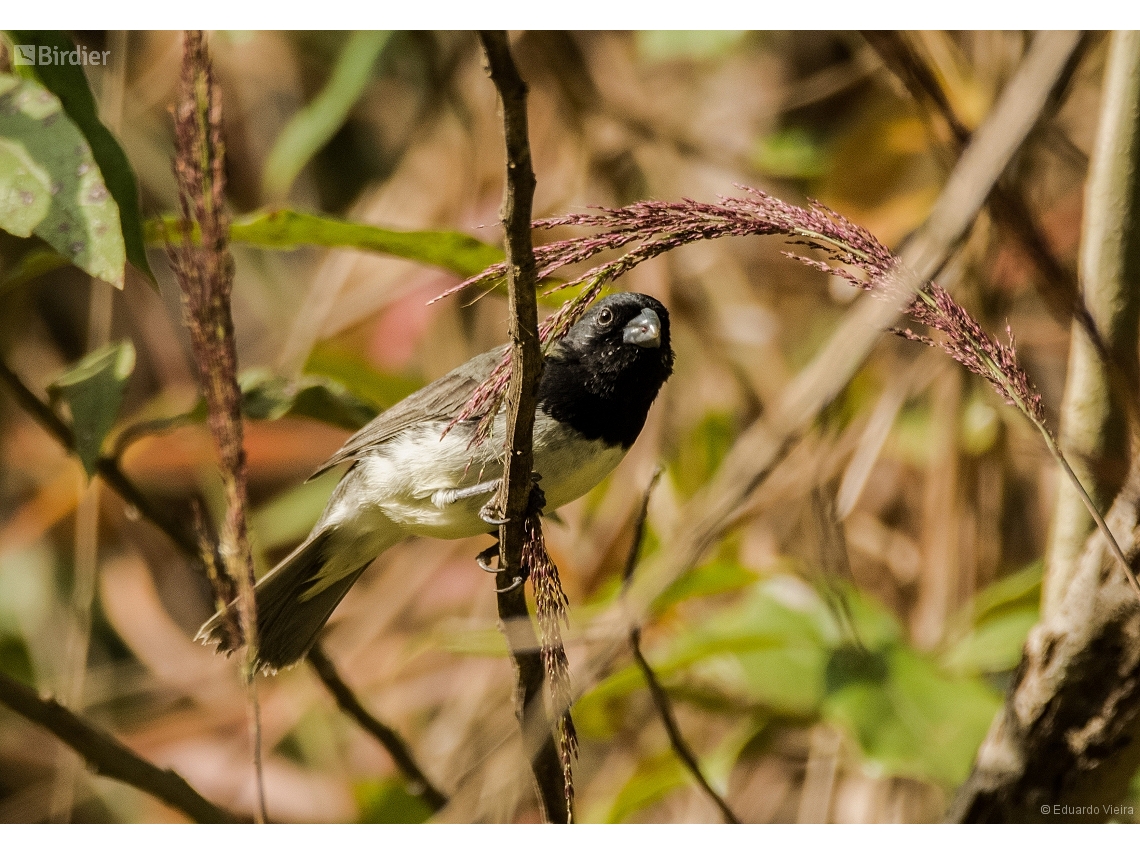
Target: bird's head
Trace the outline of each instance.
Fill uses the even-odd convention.
[[[589,390],[603,397],[634,392],[652,399],[672,372],[673,356],[670,341],[669,313],[657,299],[638,293],[616,293],[597,301],[570,330],[551,354],[552,361],[573,361],[586,370]]]
[[[668,310],[654,298],[638,293],[616,293],[596,302],[549,353],[540,387],[540,402],[547,412],[575,424],[588,436],[603,436],[628,447],[637,436],[653,401],[672,370],[674,356],[671,348]]]

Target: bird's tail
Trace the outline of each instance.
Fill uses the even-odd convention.
[[[314,595],[305,596],[325,565],[329,531],[325,530],[305,542],[258,582],[254,588],[257,608],[258,644],[256,668],[271,673],[294,664],[306,655],[335,608],[368,565],[363,566],[331,584]],[[226,629],[224,613],[218,611],[199,631],[197,638],[205,643],[217,643],[219,652],[231,653],[236,648]]]

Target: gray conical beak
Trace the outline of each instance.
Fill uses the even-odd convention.
[[[639,314],[626,324],[623,331],[623,341],[647,348],[656,348],[661,346],[661,325],[660,318],[652,308],[645,308]]]

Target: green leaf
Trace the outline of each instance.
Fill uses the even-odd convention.
[[[735,562],[727,561],[715,561],[685,573],[668,586],[653,602],[652,609],[653,614],[659,614],[676,604],[692,598],[729,592],[746,587],[758,580],[758,575]]]
[[[382,372],[357,354],[341,348],[327,340],[317,344],[310,354],[304,368],[305,374],[325,377],[340,384],[352,394],[382,410],[392,406],[423,386],[425,382],[420,378]]]
[[[1003,612],[988,619],[979,625],[956,644],[945,654],[942,661],[946,668],[956,673],[965,674],[997,673],[1014,669],[1020,661],[1024,645],[1029,632],[1039,619],[1039,608],[1035,605]]]
[[[127,381],[135,365],[135,350],[129,339],[103,347],[89,354],[59,377],[48,389],[54,400],[64,400],[70,411],[76,446],[76,451],[89,477],[94,475],[104,440],[116,421],[121,405]]]
[[[970,770],[976,752],[1000,704],[1000,697],[979,680],[949,676],[941,671],[932,661],[899,644],[882,651],[869,653],[845,647],[833,652],[827,671],[828,694],[823,706],[827,717],[851,731],[867,760],[886,772],[927,778],[952,787],[962,782]]]
[[[5,167],[0,173],[0,227],[25,238],[31,230],[70,261],[91,275],[122,288],[124,278],[125,252],[118,208],[108,189],[87,140],[63,110],[59,99],[37,82],[0,73],[0,141],[3,145],[2,161]]]
[[[60,63],[35,67],[37,76],[46,88],[58,97],[64,110],[85,137],[113,199],[118,207],[121,230],[127,259],[154,284],[155,279],[145,252],[137,179],[126,155],[112,133],[99,119],[97,106],[86,77],[79,65]],[[74,51],[75,45],[65,34],[57,31],[14,31],[20,43],[50,46],[61,52]]]
[[[355,798],[360,811],[359,818],[360,823],[415,824],[426,822],[434,812],[422,798],[409,792],[404,783],[394,777],[376,781],[362,782],[355,787]]]
[[[573,715],[576,727],[582,736],[601,741],[613,737],[621,727],[625,712],[625,701],[631,694],[646,689],[645,679],[637,665],[629,665],[618,670],[594,686],[586,690],[574,704]]]
[[[48,246],[40,244],[39,240],[30,240],[28,249],[16,260],[0,273],[0,293],[27,283],[44,274],[68,265],[68,260]],[[9,173],[0,166],[0,196],[4,195],[4,182]],[[0,202],[1,209],[4,202]]]
[[[810,589],[795,580],[777,576],[765,584],[753,586],[738,606],[721,611],[715,620],[684,628],[665,645],[664,650],[645,653],[661,678],[672,677],[683,669],[702,685],[710,685],[782,715],[801,716],[815,712],[824,693],[824,672],[834,631],[825,607]],[[800,593],[805,597],[803,604],[783,602]]]
[[[310,159],[326,145],[344,124],[353,106],[362,95],[369,80],[373,66],[390,39],[390,33],[382,31],[356,31],[349,36],[326,85],[310,104],[297,113],[282,130],[266,160],[262,185],[265,196],[278,201],[286,196],[290,187]]]
[[[726,412],[711,412],[701,420],[680,445],[668,471],[673,482],[684,495],[692,495],[711,478],[724,458],[737,433],[735,416]]]
[[[445,231],[400,231],[290,210],[275,210],[255,213],[235,221],[230,228],[230,241],[271,249],[290,250],[306,245],[353,248],[384,253],[450,270],[464,277],[472,276],[505,258],[502,251],[462,233]],[[180,237],[182,228],[177,217],[168,216],[147,221],[144,230],[147,243],[161,245]]]
[[[243,413],[251,419],[275,420],[288,415],[306,417],[355,431],[371,421],[379,412],[372,404],[351,393],[336,381],[328,378],[305,375],[293,380],[281,378],[262,368],[255,368],[243,372],[240,379]]]
[[[994,674],[1017,667],[1028,631],[1038,622],[1043,562],[1035,561],[1021,570],[999,579],[982,590],[953,618],[953,641],[942,657],[944,666],[957,674]]]
[[[1037,560],[1021,570],[1004,577],[990,584],[976,595],[971,606],[975,621],[979,622],[1002,611],[1023,609],[1027,607],[1035,607],[1039,604],[1044,567],[1043,561]]]
[[[23,146],[9,139],[0,139],[0,223],[6,231],[20,237],[29,237],[33,231],[47,215],[50,205],[50,195],[51,180],[47,172],[32,159]]]

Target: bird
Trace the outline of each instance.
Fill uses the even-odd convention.
[[[475,357],[387,409],[361,429],[311,475],[309,480],[346,462],[350,463],[307,539],[255,584],[258,643],[256,669],[268,675],[302,660],[339,603],[375,558],[394,544],[414,535],[453,540],[498,531],[485,509],[501,478],[506,450],[492,439],[473,443],[478,418],[457,420],[475,392],[506,356],[506,345]],[[533,436],[534,476],[551,512],[589,492],[619,464],[640,434],[652,404],[674,368],[668,311],[658,300],[641,293],[617,292],[596,301],[547,352],[539,382]],[[198,639],[229,655],[241,644],[227,632],[224,611],[219,611],[199,630]],[[505,436],[505,414],[500,410],[493,423],[492,438]]]

